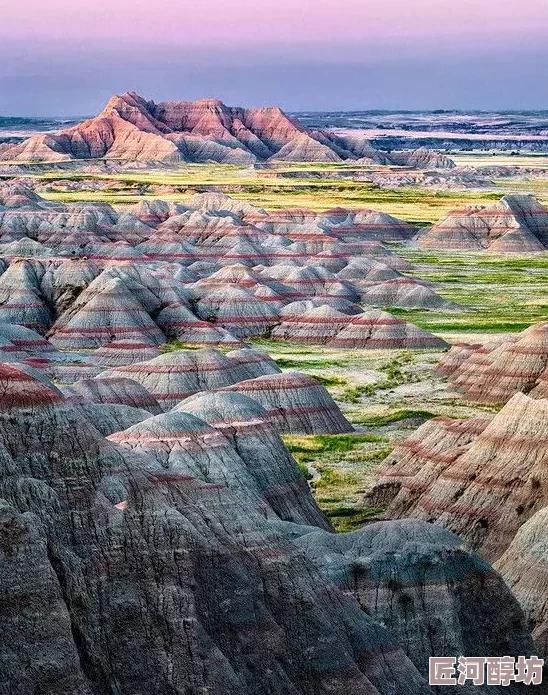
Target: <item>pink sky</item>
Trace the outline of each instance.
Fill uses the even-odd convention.
[[[546,35],[548,28],[547,0],[194,0],[93,0],[85,3],[81,0],[4,0],[0,30],[0,37],[34,36],[51,38],[77,36],[81,39],[116,37],[122,40],[156,42],[240,44],[247,41],[258,42],[316,41],[367,40],[375,44],[384,39],[414,40],[434,35],[489,40],[529,33],[534,36]]]
[[[97,113],[111,94],[133,89],[153,99],[218,97],[231,104],[251,105],[278,104],[289,110],[330,110],[446,108],[548,109],[548,0],[0,0],[0,115],[77,115]]]

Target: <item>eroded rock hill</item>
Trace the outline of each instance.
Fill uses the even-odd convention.
[[[399,153],[393,162],[390,155],[376,150],[363,137],[341,136],[307,128],[277,107],[253,108],[228,107],[217,99],[204,99],[197,101],[173,101],[157,103],[146,100],[133,91],[112,97],[98,116],[56,133],[38,134],[20,144],[2,148],[2,159],[59,162],[70,160],[104,158],[129,161],[160,162],[174,164],[181,161],[226,163],[251,165],[257,162],[275,161],[341,162],[347,160],[375,163],[389,163],[445,168],[453,163],[445,157],[430,155],[426,152]]]
[[[335,209],[320,213],[303,210],[282,210],[272,214],[221,194],[197,194],[184,204],[145,199],[137,205],[117,209],[107,204],[59,204],[48,202],[19,182],[0,187],[0,321],[22,325],[49,336],[58,350],[100,350],[106,364],[146,361],[158,355],[158,347],[174,338],[186,344],[240,348],[246,339],[273,334],[301,341],[350,347],[444,348],[444,341],[394,316],[360,308],[358,301],[370,307],[433,307],[449,311],[460,309],[437,294],[432,285],[402,274],[410,266],[383,242],[409,240],[416,228],[388,215],[369,210]],[[325,314],[338,311],[337,320],[330,324]],[[304,302],[299,309],[292,315],[289,306]],[[327,320],[316,322],[316,313]]]
[[[224,415],[219,424],[218,409],[236,400],[236,424],[243,418],[264,418],[264,413],[238,394],[188,401],[189,409],[208,417],[211,423],[183,411],[153,416],[106,440],[76,403],[68,403],[53,386],[11,366],[0,365],[3,388],[0,408],[0,597],[3,608],[0,638],[0,692],[21,695],[110,695],[115,692],[154,695],[187,695],[191,693],[271,695],[395,695],[435,695],[426,680],[427,657],[469,652],[483,641],[493,655],[529,655],[535,651],[517,603],[490,566],[468,550],[455,535],[420,521],[380,523],[344,537],[331,533],[317,513],[306,486],[293,485],[300,472],[290,456],[279,461],[276,470],[265,471],[247,456],[241,423],[233,438]],[[474,693],[522,693],[521,685],[504,688],[473,687]],[[290,509],[306,516],[309,526],[282,519]],[[292,493],[281,507],[278,486],[286,477]]]
[[[445,250],[533,253],[548,249],[548,210],[532,196],[511,194],[490,205],[482,206],[473,206],[450,213],[448,217],[430,228],[417,239],[421,248]]]

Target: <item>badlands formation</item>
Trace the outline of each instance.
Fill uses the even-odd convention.
[[[213,162],[250,165],[262,162],[284,161],[289,162],[338,162],[349,161],[409,166],[419,168],[451,168],[455,164],[448,158],[425,150],[388,154],[375,149],[366,139],[355,136],[337,136],[326,131],[309,129],[277,107],[247,109],[227,106],[217,99],[205,99],[193,102],[175,101],[156,103],[146,100],[134,92],[113,96],[100,114],[73,127],[53,133],[37,134],[20,144],[0,146],[0,158],[4,160],[56,162],[103,158],[125,161],[160,162],[170,164],[181,162]]]
[[[387,519],[415,519],[434,523],[458,534],[471,547],[494,564],[521,604],[537,645],[543,656],[548,656],[548,557],[545,538],[548,491],[546,479],[548,423],[548,401],[516,393],[498,414],[462,420],[435,417],[398,445],[382,465],[375,484],[366,495],[366,503],[384,506]]]
[[[134,423],[105,437],[79,403],[66,398],[51,382],[22,365],[1,365],[0,431],[2,472],[0,510],[3,624],[0,655],[2,692],[103,695],[114,692],[158,694],[200,692],[220,693],[384,694],[435,695],[425,678],[428,656],[473,653],[487,646],[490,654],[530,654],[535,650],[518,605],[498,574],[451,533],[421,521],[382,522],[348,535],[335,535],[319,511],[292,457],[286,452],[266,410],[248,396],[231,391],[195,396],[171,411],[156,415],[127,405]],[[13,344],[23,349],[25,333],[14,332]],[[473,690],[486,695],[492,691],[486,687]],[[523,692],[518,684],[505,691]]]
[[[434,225],[418,238],[421,248],[430,249],[461,251],[487,251],[495,253],[535,253],[548,249],[548,209],[538,202],[532,196],[512,194],[506,196],[491,205],[475,206],[452,212],[446,219]]]
[[[462,394],[471,403],[488,404],[502,409],[467,419],[433,418],[397,445],[381,466],[375,483],[365,496],[364,504],[382,506],[387,519],[416,519],[435,523],[457,534],[484,557],[493,563],[522,606],[537,646],[544,657],[548,656],[548,553],[546,539],[546,520],[548,512],[547,451],[548,427],[548,323],[539,323],[516,335],[504,336],[486,343],[456,344],[440,361],[438,372],[449,379],[449,388]]]
[[[408,265],[379,241],[410,238],[415,229],[387,215],[366,211],[336,210],[315,215],[303,211],[274,215],[219,194],[197,194],[186,205],[147,200],[120,213],[107,204],[51,204],[23,186],[14,185],[0,189],[0,252],[4,260],[0,277],[0,321],[24,326],[47,336],[59,350],[98,350],[98,360],[141,362],[159,356],[155,349],[170,339],[196,345],[240,348],[246,339],[267,335],[303,342],[345,347],[443,348],[443,340],[373,306],[434,306],[452,308],[429,284],[402,274]]]
[[[438,369],[439,373],[448,376],[452,388],[464,394],[467,399],[477,402],[493,404],[504,404],[516,393],[525,393],[534,398],[546,398],[548,394],[548,322],[534,325],[517,335],[507,336],[482,344],[461,344],[453,346],[440,362]]]
[[[190,693],[300,695],[436,695],[428,680],[428,657],[457,654],[532,655],[536,649],[522,609],[498,573],[456,535],[420,519],[379,522],[348,534],[336,534],[281,436],[351,436],[355,429],[319,380],[295,370],[283,371],[268,354],[248,344],[262,336],[342,349],[371,348],[442,349],[445,341],[374,306],[386,303],[456,310],[429,284],[404,274],[411,267],[382,242],[412,238],[415,229],[388,216],[366,211],[337,210],[319,215],[297,210],[274,215],[220,195],[197,195],[185,205],[146,201],[121,211],[108,205],[50,204],[22,185],[7,185],[0,192],[0,537],[2,628],[0,640],[0,693],[24,695],[186,695]],[[504,692],[521,693],[523,687],[515,683]],[[488,695],[494,690],[480,687],[473,692]]]
[[[548,422],[548,323],[487,340],[452,340],[452,348],[443,338],[408,319],[417,315],[465,322],[477,310],[448,299],[447,286],[422,278],[421,265],[411,262],[426,250],[540,253],[548,246],[548,211],[530,196],[510,195],[489,206],[467,208],[426,229],[365,207],[263,208],[216,191],[120,204],[51,201],[31,176],[0,185],[0,680],[1,695],[440,695],[428,682],[429,657],[548,655],[547,452]],[[414,177],[417,169],[449,170],[454,164],[441,151],[383,152],[361,137],[308,128],[277,109],[233,109],[215,100],[154,104],[132,93],[112,98],[100,116],[68,129],[0,146],[0,158],[24,173],[27,162],[71,163],[92,158],[172,165],[182,162],[219,162],[274,171],[275,162],[313,162],[379,165],[378,177]],[[349,479],[360,492],[365,525],[349,533],[335,533],[333,517],[316,501]],[[370,476],[356,478],[300,455],[321,448],[344,461],[344,447],[362,441],[379,448],[374,463],[358,461]],[[389,421],[393,439],[384,438],[349,406],[369,401],[382,404],[381,421],[390,405],[398,407],[405,426]],[[410,397],[420,401],[426,388],[433,388],[436,407],[459,407],[465,418],[402,409]],[[521,694],[526,686],[474,686],[468,681],[462,695]],[[330,388],[346,380],[346,354],[357,360],[355,389]],[[388,356],[382,381],[373,383],[365,364]],[[84,191],[77,180],[70,192],[77,197]]]

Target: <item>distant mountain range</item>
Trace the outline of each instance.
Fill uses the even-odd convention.
[[[0,158],[4,160],[59,162],[73,160],[106,158],[127,161],[174,163],[185,161],[252,165],[256,163],[273,161],[332,162],[352,161],[381,164],[392,164],[444,168],[454,166],[450,159],[434,153],[383,152],[373,147],[367,138],[350,133],[336,134],[325,130],[308,128],[297,119],[286,114],[278,107],[251,108],[229,107],[219,100],[152,102],[133,92],[127,92],[120,96],[114,95],[98,116],[54,132],[38,132],[22,142],[5,142],[0,145]]]

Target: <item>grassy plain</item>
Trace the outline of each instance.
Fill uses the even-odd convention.
[[[529,256],[464,253],[425,252],[417,249],[401,248],[397,252],[415,265],[411,274],[435,283],[436,291],[447,299],[456,302],[469,310],[463,313],[417,310],[391,310],[396,314],[433,332],[441,334],[514,332],[522,330],[536,322],[548,319],[548,253]]]
[[[377,467],[397,442],[412,432],[419,424],[436,415],[464,418],[478,414],[479,407],[464,403],[447,389],[445,381],[433,374],[442,351],[362,350],[337,350],[270,340],[256,340],[253,344],[269,352],[283,370],[298,370],[320,378],[348,419],[356,428],[356,434],[310,436],[284,435],[284,440],[307,476],[319,504],[339,531],[352,530],[378,517],[382,509],[362,508],[359,504],[364,492],[373,480]],[[480,410],[493,410],[486,407]]]
[[[431,188],[401,188],[397,190],[382,189],[358,179],[358,175],[377,168],[369,166],[351,166],[350,171],[356,175],[350,178],[336,178],[343,172],[349,173],[349,165],[296,164],[275,169],[276,174],[291,173],[293,178],[272,177],[272,169],[263,171],[228,165],[187,165],[175,169],[113,174],[34,170],[30,166],[26,175],[36,178],[51,189],[40,193],[47,199],[63,202],[107,202],[120,205],[137,203],[144,198],[183,202],[195,193],[210,190],[221,191],[270,211],[286,208],[304,208],[321,211],[337,207],[370,207],[422,225],[435,222],[456,207],[497,199],[498,193],[491,191],[437,191]],[[108,185],[105,190],[70,190],[70,183],[85,181]],[[322,173],[322,178],[315,178],[314,173]],[[66,182],[67,186],[56,187]]]

